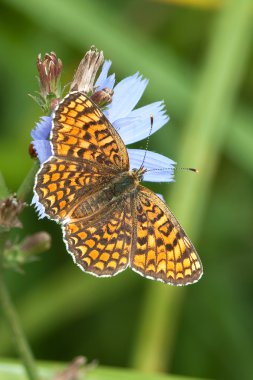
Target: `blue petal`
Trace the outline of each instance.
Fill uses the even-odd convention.
[[[146,157],[144,163],[144,168],[148,170],[144,175],[143,180],[153,182],[172,182],[174,174],[174,168],[175,162],[168,158],[160,154],[149,151],[146,151]],[[145,153],[145,150],[135,149],[127,149],[129,155],[130,165],[130,169],[137,169],[141,167]]]
[[[37,141],[33,141],[32,143],[36,151],[40,163],[44,163],[52,154],[51,146],[49,141],[47,140],[35,140]]]
[[[34,205],[35,209],[38,214],[39,219],[41,219],[45,217],[46,216],[44,206],[39,202],[37,193],[35,193],[32,199],[32,200],[31,204]]]
[[[42,117],[41,117],[39,122],[36,124],[35,129],[34,128],[31,132],[31,135],[34,140],[42,140],[47,139],[51,130],[52,126],[52,120],[51,116],[44,116]]]
[[[106,117],[107,116],[111,123],[120,118],[127,116],[132,110],[138,102],[142,95],[148,83],[148,81],[140,76],[138,72],[132,76],[124,79],[115,86],[114,91],[113,99],[111,104],[110,104],[105,112]]]
[[[103,65],[102,70],[95,84],[95,86],[97,90],[101,90],[106,87],[110,88],[111,89],[113,88],[115,81],[115,74],[113,74],[108,77],[107,76],[112,62],[108,60],[106,61],[105,61]]]
[[[104,82],[103,85],[100,89],[106,88],[113,89],[115,82],[115,74],[110,75]]]
[[[120,135],[126,145],[139,141],[145,138],[149,135],[151,126],[150,116],[153,115],[153,125],[151,133],[152,134],[158,130],[164,125],[168,122],[169,118],[166,114],[163,102],[156,102],[149,105],[140,108],[129,113],[128,117],[122,118],[114,121],[113,125]]]

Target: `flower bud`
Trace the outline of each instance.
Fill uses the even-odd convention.
[[[28,236],[20,243],[19,248],[22,254],[33,256],[42,253],[47,250],[50,249],[51,245],[51,236],[46,232],[42,231],[34,234],[30,236]]]
[[[8,230],[15,227],[18,228],[22,228],[22,224],[18,218],[18,216],[27,204],[17,198],[15,194],[11,194],[8,198],[1,200],[0,201],[0,225],[3,229],[7,229]]]
[[[60,80],[62,69],[62,63],[60,59],[58,59],[55,53],[51,52],[45,54],[44,58],[41,57],[41,54],[38,55],[37,60],[37,67],[39,75],[39,80],[40,92],[35,96],[31,96],[43,109],[44,111],[49,112],[54,110],[56,104],[55,99],[61,99],[61,89]]]
[[[105,88],[101,90],[94,93],[91,97],[92,100],[101,108],[102,108],[111,103],[112,101],[113,90],[112,90],[108,88]]]
[[[37,159],[37,153],[34,147],[33,143],[30,143],[28,149],[29,154],[31,158],[36,159]]]
[[[95,361],[91,362],[92,363],[87,364],[87,360],[86,358],[82,356],[77,356],[79,357],[74,358],[70,364],[62,371],[57,374],[53,377],[53,380],[78,380],[80,377],[80,370],[82,370],[83,374],[84,374],[95,368],[96,368],[97,364]],[[86,378],[85,374],[84,377]]]
[[[60,97],[59,84],[62,68],[62,63],[60,59],[58,59],[55,53],[51,52],[50,54],[48,53],[45,54],[44,59],[41,58],[41,54],[38,55],[37,62],[37,67],[39,74],[40,85],[41,93],[42,97],[46,98],[49,94],[55,94],[55,97]]]
[[[22,273],[23,269],[22,270],[23,265],[37,260],[37,255],[47,250],[51,247],[51,236],[46,232],[39,232],[29,236],[25,237],[21,242],[17,244],[13,244],[11,241],[7,241],[4,251],[4,267],[15,270]]]

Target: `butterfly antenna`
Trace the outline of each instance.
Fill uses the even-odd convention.
[[[195,172],[197,175],[199,172],[199,170],[195,168],[190,168],[178,167],[170,166],[172,167],[164,168],[152,169],[148,169],[147,172],[154,171],[158,171],[173,170],[173,171],[176,170],[183,170]]]
[[[154,119],[153,114],[151,114],[150,117],[150,129],[149,134],[147,138],[146,146],[144,155],[142,163],[140,167],[140,171],[141,170],[144,168],[144,164],[146,157],[149,144],[149,141],[152,131]]]
[[[194,172],[198,174],[199,172],[199,170],[195,168],[191,168],[179,167],[177,168],[176,166],[175,170],[183,170],[190,171]]]

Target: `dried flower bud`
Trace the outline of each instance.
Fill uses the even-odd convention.
[[[86,364],[87,361],[85,357],[81,356],[74,358],[67,368],[62,371],[54,376],[53,380],[77,380],[79,376],[79,372],[81,367]]]
[[[82,356],[77,356],[79,357],[74,358],[67,368],[57,374],[53,377],[53,380],[75,380],[79,379],[80,371],[82,368],[82,374],[84,371],[84,373],[89,371],[93,369],[97,366],[97,362],[96,361],[90,362],[92,363],[86,364],[87,360],[86,358]]]
[[[91,97],[91,98],[100,108],[104,107],[112,102],[113,89],[105,88],[101,90],[94,93]]]
[[[85,55],[81,61],[76,72],[70,87],[70,91],[82,91],[86,93],[92,93],[94,89],[94,83],[96,75],[98,71],[104,60],[103,52],[97,50],[93,45]]]
[[[39,232],[29,236],[28,236],[20,243],[19,248],[21,252],[22,253],[28,255],[36,255],[44,252],[49,249],[50,249],[51,245],[51,236],[46,232]]]
[[[15,227],[18,228],[22,228],[22,223],[19,221],[18,216],[24,208],[26,205],[25,203],[17,198],[15,194],[11,195],[7,198],[3,200],[0,200],[0,226],[8,230]]]

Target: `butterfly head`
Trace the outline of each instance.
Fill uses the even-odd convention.
[[[137,169],[136,168],[131,170],[131,173],[134,179],[137,184],[143,180],[143,177],[145,173],[148,170],[142,167],[141,167]]]

